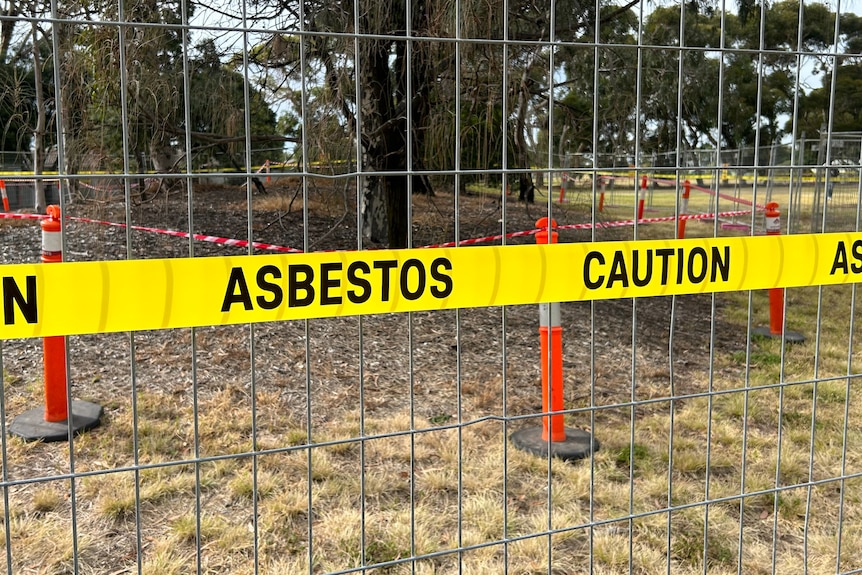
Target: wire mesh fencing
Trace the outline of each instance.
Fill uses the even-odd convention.
[[[841,4],[759,4],[555,2],[406,2],[255,0],[219,4],[144,0],[112,4],[8,3],[1,14],[3,151],[15,204],[0,219],[0,263],[109,262],[281,254],[300,266],[315,253],[388,254],[349,269],[342,284],[329,273],[263,271],[247,285],[237,279],[225,293],[225,307],[301,305],[315,294],[335,307],[382,289],[392,312],[126,332],[74,333],[58,338],[4,338],[0,341],[2,544],[6,573],[531,573],[853,573],[862,571],[862,481],[856,284],[807,285],[778,289],[568,301],[403,311],[397,305],[423,289],[447,290],[447,269],[399,259],[388,249],[501,250],[538,243],[664,242],[633,275],[609,260],[601,280],[574,265],[549,266],[542,273],[575,285],[641,281],[676,272],[675,250],[717,238],[841,232],[848,248],[831,262],[832,272],[862,273],[860,228],[859,15]],[[3,293],[6,322],[33,300],[4,273]],[[60,231],[45,231],[44,206],[58,203]],[[811,254],[781,253],[780,265],[791,269]],[[79,294],[83,280],[51,288]],[[162,311],[130,309],[121,313],[143,317]],[[82,403],[97,421],[80,424]]]

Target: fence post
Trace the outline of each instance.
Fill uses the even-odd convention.
[[[643,218],[644,210],[645,198],[647,186],[647,177],[645,173],[642,177],[641,182],[639,198],[638,203],[637,220],[641,220]]]
[[[805,336],[797,332],[786,330],[784,324],[784,288],[771,288],[768,293],[769,297],[769,312],[770,318],[768,327],[757,327],[752,330],[752,334],[772,338],[782,338],[789,343],[801,343],[805,341]],[[765,219],[766,235],[780,235],[780,213],[777,202],[770,202],[766,204]]]
[[[606,181],[602,175],[600,178],[600,194],[599,198],[598,211],[601,212],[603,211],[605,197],[605,193]]]
[[[72,415],[70,419],[66,367],[66,341],[64,336],[43,337],[43,358],[45,405],[25,412],[14,419],[10,425],[9,433],[29,441],[39,440],[47,442],[68,440],[70,432],[75,434],[98,427],[102,413],[102,407],[94,403],[76,400],[71,402]],[[60,207],[52,204],[46,209],[49,217],[41,221],[42,238],[41,251],[41,262],[46,263],[58,263],[63,261],[61,234]]]
[[[542,415],[542,426],[528,427],[511,434],[511,439],[516,448],[535,454],[547,457],[549,450],[551,455],[566,460],[576,460],[586,458],[594,451],[599,450],[599,444],[585,431],[565,427],[563,411],[562,332],[559,303],[540,303],[540,331],[542,383],[542,413],[554,415]],[[544,228],[535,235],[537,244],[557,243],[556,221],[542,218],[536,224],[536,228]]]
[[[688,213],[687,212],[691,186],[690,182],[687,178],[684,182],[682,198],[678,218],[678,226],[677,239],[684,239],[685,235],[686,219],[680,217]]]
[[[561,178],[560,190],[558,203],[562,204],[564,202],[565,198],[566,184],[568,176],[568,172],[563,172]]]

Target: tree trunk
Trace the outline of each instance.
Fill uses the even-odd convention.
[[[391,42],[382,40],[368,40],[362,51],[360,61],[360,73],[362,92],[361,105],[362,123],[360,127],[363,146],[363,171],[379,172],[402,171],[406,169],[406,128],[404,114],[395,109],[390,64]],[[363,225],[363,235],[372,242],[387,243],[390,248],[407,247],[407,194],[406,177],[402,175],[371,175],[363,177],[360,203]]]
[[[70,25],[54,24],[55,33],[59,35],[59,43],[62,54],[62,75],[63,81],[59,86],[61,113],[58,118],[62,120],[62,125],[58,130],[58,151],[61,143],[64,154],[63,159],[64,163],[63,168],[65,174],[76,174],[80,172],[83,156],[83,152],[81,140],[81,125],[85,115],[84,94],[86,89],[82,75],[79,71],[79,65],[73,43],[74,28]],[[70,193],[66,197],[69,201],[78,196],[78,178],[72,178],[65,183],[70,187]],[[100,166],[91,166],[91,169],[96,169]],[[59,183],[58,192],[62,193]]]
[[[383,172],[387,170],[388,147],[385,135],[386,128],[385,124],[391,117],[391,84],[387,59],[389,43],[381,40],[368,40],[364,42],[359,63],[360,84],[362,92],[360,105],[361,122],[358,128],[363,146],[362,171]],[[381,243],[388,243],[388,213],[386,176],[370,175],[362,178],[362,192],[360,198],[364,237],[372,242]]]
[[[516,165],[522,171],[519,176],[519,201],[534,202],[535,188],[529,168],[529,157],[526,139],[526,119],[529,102],[529,71],[535,59],[534,53],[524,70],[518,89],[518,107],[514,141],[514,150],[516,157]]]
[[[391,248],[403,248],[408,247],[408,203],[407,178],[403,175],[381,176],[362,176],[362,190],[360,196],[360,206],[363,236],[373,242],[386,244]],[[368,160],[373,163],[373,159]]]
[[[385,194],[387,198],[388,236],[388,244],[390,248],[408,248],[408,231],[409,231],[408,213],[409,193],[407,187],[407,177],[403,175],[387,177]]]
[[[5,63],[7,59],[9,48],[14,31],[15,26],[18,21],[17,17],[19,14],[18,7],[15,2],[9,1],[7,11],[2,15],[10,18],[0,22],[0,63]]]
[[[407,59],[407,39],[361,40],[359,64],[361,125],[357,127],[362,144],[362,171],[378,173],[361,178],[360,206],[363,236],[377,243],[386,243],[391,248],[407,248],[410,225],[408,216],[410,193],[433,193],[427,176],[413,175],[408,181],[407,168],[421,170],[425,133],[420,127],[427,125],[430,112],[429,91],[432,85],[428,48],[420,49],[416,45]],[[404,13],[396,2],[373,16],[363,16],[362,31],[375,34],[403,34]],[[424,0],[416,0],[411,16],[414,33],[419,34],[428,29],[428,16]],[[413,163],[407,166],[409,132]],[[407,84],[408,75],[412,81],[409,91]],[[388,172],[397,172],[392,175],[380,175]],[[411,112],[408,126],[408,108]]]
[[[360,208],[362,224],[362,234],[364,238],[376,243],[385,243],[388,238],[388,208],[385,195],[379,193],[382,187],[381,176],[362,176],[362,190],[360,196]]]
[[[33,49],[32,47],[34,70],[34,86],[36,97],[37,121],[34,133],[34,166],[35,186],[34,208],[37,213],[45,213],[46,203],[44,186],[40,176],[42,175],[45,158],[44,140],[46,131],[47,117],[46,107],[43,90],[42,64],[38,46],[38,30],[35,19],[31,24]]]

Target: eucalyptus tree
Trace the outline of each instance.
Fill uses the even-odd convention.
[[[42,175],[44,171],[48,147],[56,140],[51,137],[57,132],[53,127],[53,112],[57,108],[53,92],[53,65],[51,43],[51,28],[45,21],[50,13],[50,3],[38,0],[8,0],[0,6],[0,14],[7,17],[0,24],[0,62],[6,69],[1,97],[14,109],[5,122],[4,131],[7,135],[11,126],[16,125],[16,144],[32,150],[32,167],[35,177],[35,209],[41,212],[45,207],[45,196]],[[26,74],[21,76],[22,67],[18,64],[25,56],[29,61]]]
[[[76,169],[79,159],[85,156],[100,156],[99,149],[106,150],[105,139],[121,142],[120,113],[116,98],[106,98],[107,86],[116,94],[120,91],[120,76],[117,69],[119,47],[116,28],[97,23],[98,19],[117,18],[110,5],[104,12],[97,12],[94,3],[53,3],[41,0],[18,1],[10,0],[1,9],[5,15],[26,16],[28,20],[4,20],[0,30],[0,54],[6,57],[29,50],[32,55],[32,116],[29,120],[31,139],[21,144],[33,147],[33,173],[40,176],[45,166],[46,148],[49,143],[61,143],[67,150],[67,168]],[[159,51],[164,45],[154,46],[164,31],[149,27],[142,30],[131,29],[132,38],[138,33],[138,44],[151,54],[134,59],[143,73],[161,74],[160,67],[169,64],[172,57],[158,58]],[[153,0],[133,5],[141,21],[150,20],[159,3]],[[163,84],[151,78],[136,78],[133,71],[129,76],[136,87],[144,85],[151,90],[157,90]],[[36,178],[36,209],[42,211],[46,205],[40,178]],[[163,91],[152,98],[166,109],[171,106],[170,91]],[[141,140],[140,133],[133,131],[133,146]],[[162,15],[169,16],[171,10],[166,8]],[[54,79],[59,77],[59,85],[54,86]],[[118,144],[111,150],[122,149]],[[61,133],[64,141],[57,140]]]
[[[832,129],[837,132],[862,132],[862,101],[859,96],[862,92],[862,17],[855,14],[843,14],[839,23],[839,41],[843,51],[833,57],[822,57],[818,63],[820,73],[820,85],[813,88],[800,98],[797,133],[818,134],[829,123],[829,110],[833,108]],[[833,76],[835,87],[835,97],[833,102],[832,94]],[[824,27],[834,24],[834,20],[826,20]]]
[[[862,92],[862,63],[853,63],[842,66],[822,76],[822,85],[812,90],[800,99],[799,130],[811,134],[817,134],[829,121],[829,110],[833,108],[832,129],[837,132],[862,132],[862,100],[859,96]],[[833,75],[836,75],[834,104],[831,96]],[[847,158],[854,161],[859,158]]]
[[[454,3],[447,0],[417,0],[412,3],[340,0],[329,1],[263,0],[256,2],[261,18],[275,19],[277,31],[253,50],[253,62],[267,70],[282,71],[284,91],[291,94],[298,114],[302,113],[306,160],[339,154],[357,159],[363,172],[358,199],[363,216],[363,233],[369,239],[396,247],[406,247],[408,235],[408,192],[432,193],[432,184],[427,175],[428,167],[454,167],[455,160],[451,148],[440,145],[433,154],[431,141],[441,142],[458,133],[451,119],[457,116],[453,104],[456,89]],[[313,34],[296,35],[299,29]]]
[[[595,16],[595,1],[561,0],[556,2],[449,0],[382,1],[360,0],[255,0],[260,21],[275,22],[275,32],[254,50],[254,62],[267,70],[281,69],[287,91],[294,94],[302,87],[299,103],[304,116],[306,154],[315,155],[311,148],[321,125],[318,110],[331,110],[323,129],[341,139],[351,138],[361,173],[358,195],[365,237],[397,248],[408,245],[408,194],[432,192],[432,186],[464,185],[468,178],[499,179],[503,165],[517,172],[519,197],[530,202],[534,183],[530,174],[536,160],[535,132],[547,121],[550,103],[567,110],[564,94],[555,84],[564,58],[560,45],[589,39]],[[333,114],[338,118],[340,130],[331,125]]]
[[[139,0],[121,5],[109,3],[99,15],[102,20],[125,22],[124,27],[104,26],[92,21],[77,34],[77,60],[67,62],[68,78],[83,69],[92,75],[86,92],[77,93],[74,99],[78,107],[86,110],[87,119],[80,132],[86,149],[98,152],[97,157],[114,164],[111,168],[122,168],[124,136],[136,171],[144,174],[151,167],[158,173],[172,173],[192,159],[186,157],[186,138],[191,139],[193,147],[211,148],[223,144],[221,152],[235,152],[235,141],[224,142],[242,134],[242,82],[239,83],[239,103],[236,97],[236,82],[222,74],[222,64],[212,44],[205,44],[195,49],[183,21],[183,0]],[[194,4],[187,4],[188,17],[194,13]],[[184,74],[189,74],[189,90],[187,95]]]
[[[23,26],[19,26],[17,44],[12,51],[11,49],[22,7],[17,1],[0,2],[0,16],[4,17],[0,22],[0,131],[0,150],[5,154],[14,153],[17,161],[21,150],[29,151],[32,138],[32,119],[36,114],[36,97],[33,89],[34,78],[32,52],[28,46],[32,38],[32,30],[22,31]]]
[[[683,130],[680,140],[691,148],[705,141],[713,147],[733,148],[773,143],[781,139],[787,128],[780,120],[792,112],[797,85],[801,83],[799,53],[806,52],[818,71],[829,66],[829,59],[820,55],[828,53],[832,40],[835,14],[825,5],[816,3],[805,4],[801,12],[797,0],[786,0],[763,6],[757,2],[740,5],[736,13],[718,11],[708,4],[693,3],[655,8],[645,22],[644,43],[668,48],[647,50],[645,57],[644,72],[645,97],[643,105],[647,128],[646,146],[650,150],[664,152],[675,150],[677,125]],[[800,36],[799,18],[803,23]]]
[[[28,156],[33,135],[33,119],[36,115],[36,98],[34,90],[34,77],[31,51],[27,50],[8,54],[8,59],[0,60],[0,150],[3,154],[3,162],[8,169],[14,163],[19,168],[31,165],[31,160]],[[47,88],[52,89],[53,83]]]
[[[233,70],[231,63],[233,55],[222,55],[212,39],[203,39],[195,47],[195,54],[190,58],[189,101],[189,129],[194,151],[204,158],[211,157],[238,167],[242,164],[246,138],[244,122],[246,111],[248,115],[251,144],[250,157],[253,165],[260,165],[272,158],[271,146],[280,146],[291,139],[291,135],[278,135],[276,114],[265,100],[262,92],[253,86],[248,86],[250,109],[246,110],[244,99],[246,80],[243,75]],[[170,128],[173,133],[185,135],[184,122]]]
[[[195,5],[181,0],[139,0],[123,3],[73,2],[38,0],[7,0],[0,4],[0,44],[2,88],[0,110],[15,110],[3,118],[7,137],[13,129],[19,137],[25,124],[28,137],[18,139],[17,146],[33,149],[33,170],[38,176],[44,167],[46,147],[62,138],[66,172],[75,173],[82,169],[105,169],[122,172],[127,166],[123,153],[128,148],[132,168],[142,175],[152,166],[160,173],[171,172],[187,162],[185,141],[191,141],[191,152],[206,159],[217,154],[239,169],[245,162],[244,141],[282,143],[288,138],[277,134],[276,117],[257,89],[248,89],[250,108],[246,110],[246,78],[228,67],[231,54],[219,53],[212,41],[194,42],[183,18],[193,16]],[[44,199],[37,180],[37,209],[44,208]],[[23,74],[20,63],[24,54],[31,61]],[[252,161],[265,159],[266,152],[252,153]],[[253,135],[245,135],[247,113]]]
[[[556,83],[557,98],[554,102],[554,137],[558,152],[563,156],[572,155],[576,158],[585,153],[591,153],[597,165],[612,166],[617,156],[631,150],[635,131],[638,67],[636,42],[637,38],[638,16],[627,6],[603,5],[597,23],[594,11],[583,18],[577,34],[559,48],[557,56],[561,80]],[[543,133],[540,140],[547,141],[547,135]],[[600,46],[591,45],[597,38]],[[596,23],[600,27],[596,35]]]

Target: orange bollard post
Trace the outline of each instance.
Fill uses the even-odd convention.
[[[771,288],[768,293],[769,297],[769,327],[757,327],[752,330],[753,334],[773,338],[781,338],[790,343],[803,343],[806,337],[800,333],[784,329],[784,288]],[[780,214],[777,201],[766,203],[765,220],[766,235],[775,236],[780,234]]]
[[[270,161],[266,160],[264,166],[265,164],[266,178],[266,183],[270,183],[271,182],[270,169]]]
[[[770,312],[770,333],[773,335],[780,335],[783,330],[783,323],[784,293],[783,289],[774,288],[769,290]],[[780,214],[777,202],[771,202],[766,205],[765,220],[765,230],[767,235],[780,235]]]
[[[562,364],[562,328],[560,322],[559,303],[540,304],[540,326],[543,409],[544,413],[557,412],[564,410],[563,395]],[[556,442],[565,441],[566,437],[563,414],[543,417],[542,440],[548,441],[550,433],[550,440]],[[536,244],[556,244],[558,240],[558,232],[552,230],[556,228],[556,221],[552,219],[549,227],[547,218],[543,218],[537,221],[536,228],[546,228],[536,234]],[[549,354],[551,354],[550,373],[548,373],[549,361]]]
[[[66,361],[65,338],[61,336],[43,337],[44,378],[45,396],[45,421],[52,422],[58,422],[65,421],[68,416],[66,392]],[[42,241],[41,262],[46,263],[57,263],[62,262],[61,227],[59,206],[51,205],[46,210],[50,217],[41,221]]]
[[[643,174],[641,181],[640,192],[638,206],[637,219],[640,220],[643,218],[645,199],[646,192],[647,186],[647,176]]]
[[[686,219],[679,217],[687,214],[688,207],[688,203],[690,196],[691,185],[689,180],[684,180],[683,191],[678,220],[677,239],[684,239],[685,235]]]
[[[563,172],[561,176],[561,180],[559,197],[558,201],[559,205],[564,203],[566,182],[568,181],[568,172]]]
[[[68,440],[69,433],[79,433],[93,428],[99,425],[103,407],[93,403],[84,401],[73,401],[71,418],[69,412],[68,390],[66,368],[66,341],[64,336],[43,337],[43,358],[45,405],[28,411],[15,418],[10,425],[9,432],[26,440],[41,440],[47,442]],[[60,210],[58,205],[50,205],[46,211],[49,217],[41,221],[42,240],[41,249],[41,262],[46,263],[59,263],[63,261]]]
[[[10,212],[10,207],[5,182],[4,180],[0,180],[0,195],[2,195],[2,199],[3,207],[5,212]]]
[[[601,212],[603,211],[605,196],[605,190],[606,182],[604,176],[600,180],[600,194],[599,198],[598,211]]]
[[[515,447],[537,455],[558,457],[564,460],[575,460],[587,457],[599,448],[598,442],[592,439],[589,433],[578,429],[566,428],[562,411],[564,407],[562,366],[562,333],[560,309],[560,303],[541,303],[540,308],[540,331],[542,383],[542,409],[544,414],[541,427],[528,427],[513,433],[511,438]],[[536,233],[536,244],[557,244],[556,222],[542,217],[535,225],[543,230]]]

